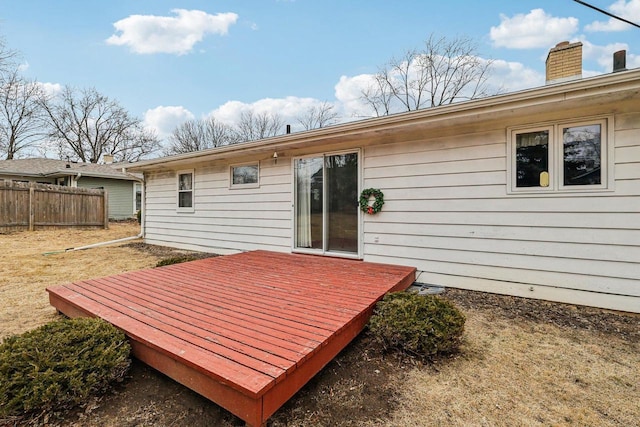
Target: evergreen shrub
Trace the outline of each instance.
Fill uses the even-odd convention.
[[[108,389],[109,385],[124,378],[130,366],[130,346],[123,332],[103,320],[94,318],[80,318],[55,321],[20,335],[9,336],[0,346],[0,421],[38,415],[47,412],[68,409],[84,402],[90,397]]]
[[[457,351],[461,342],[464,329],[465,317],[462,313],[454,304],[447,300],[434,295],[420,295],[408,292],[397,292],[388,294],[377,303],[374,313],[369,322],[369,328],[375,339],[387,349],[392,349],[425,359],[441,354],[451,353]]]
[[[168,258],[163,259],[157,262],[156,267],[160,267],[175,264],[191,261],[198,259],[198,258],[192,255],[184,255],[180,256],[176,256]]]

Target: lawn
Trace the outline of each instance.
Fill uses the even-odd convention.
[[[601,310],[465,291],[449,290],[444,295],[459,305],[467,317],[465,339],[461,353],[426,365],[385,353],[372,343],[366,331],[272,417],[271,426],[423,426],[427,425],[492,426],[532,425],[621,426],[640,425],[640,317],[613,313]],[[49,306],[45,287],[61,283],[97,277],[153,266],[161,259],[174,255],[175,251],[134,243],[43,255],[73,247],[135,235],[139,232],[136,224],[112,224],[109,230],[41,231],[0,235],[0,243],[6,254],[0,261],[0,338],[28,330],[56,318],[55,310]],[[71,414],[50,414],[49,425],[82,426],[138,426],[146,425],[235,426],[239,420],[212,403],[140,363],[134,363],[129,379],[110,394],[93,399]]]

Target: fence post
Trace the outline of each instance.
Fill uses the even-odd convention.
[[[108,198],[108,193],[106,189],[102,191],[104,191],[103,197],[104,211],[103,216],[104,214],[104,229],[109,229],[109,219]]]
[[[34,205],[35,201],[35,188],[34,183],[30,183],[29,188],[29,221],[28,219],[29,225],[29,231],[34,231],[35,227],[35,209]]]

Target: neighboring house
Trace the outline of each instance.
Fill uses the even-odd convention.
[[[640,312],[640,68],[584,79],[568,79],[566,74],[556,75],[558,82],[529,90],[201,151],[139,162],[126,170],[144,173],[146,189],[143,231],[147,243],[222,253],[259,249],[345,257],[418,267],[420,282],[444,286]],[[371,216],[357,209],[360,191],[372,187],[383,191],[385,203],[380,213]],[[577,45],[562,45],[551,54],[573,53]]]
[[[0,180],[19,182],[32,182],[77,187],[106,189],[108,197],[109,218],[115,220],[133,218],[140,207],[142,186],[141,178],[122,171],[122,165],[108,164],[79,163],[62,160],[34,158],[30,159],[17,159],[0,161]]]

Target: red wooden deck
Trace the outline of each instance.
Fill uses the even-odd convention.
[[[251,426],[262,426],[269,417],[347,345],[364,327],[376,302],[387,292],[406,289],[414,280],[415,268],[369,263],[351,260],[304,255],[256,251],[224,256],[73,283],[47,289],[51,304],[70,317],[99,316],[123,330],[130,339],[134,356],[232,412]]]

